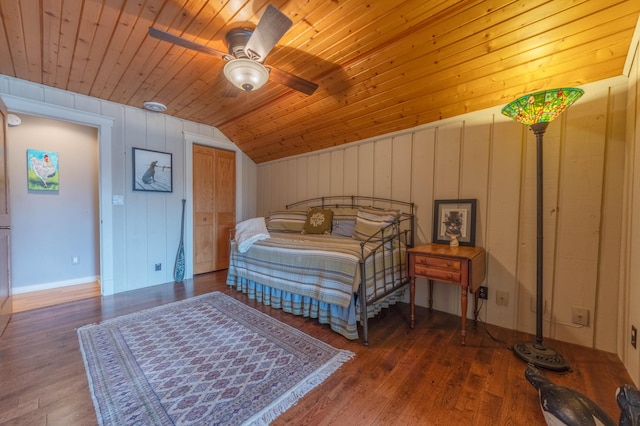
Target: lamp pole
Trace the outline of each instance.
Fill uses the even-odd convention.
[[[535,343],[527,342],[517,343],[512,346],[514,353],[526,362],[535,366],[557,372],[562,372],[570,370],[569,366],[565,360],[559,353],[543,344],[543,310],[544,306],[543,285],[543,221],[544,217],[543,210],[543,136],[549,123],[585,93],[581,89],[571,88],[560,88],[538,92],[524,96],[508,104],[502,109],[502,113],[523,124],[529,125],[536,137],[536,172],[537,176],[536,223],[536,329]]]

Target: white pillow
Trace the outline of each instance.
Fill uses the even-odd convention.
[[[270,238],[270,235],[266,227],[265,221],[265,217],[257,217],[240,222],[236,225],[235,234],[235,240],[238,245],[238,251],[242,253],[246,252],[256,241],[258,241]]]

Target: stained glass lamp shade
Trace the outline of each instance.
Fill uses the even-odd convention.
[[[559,88],[526,95],[506,105],[502,110],[503,114],[521,123],[529,126],[536,136],[537,176],[537,233],[536,238],[537,244],[536,299],[536,342],[525,342],[513,344],[512,349],[515,354],[529,364],[552,371],[561,372],[570,370],[568,364],[559,353],[543,344],[542,316],[543,312],[543,187],[543,135],[549,123],[583,95],[584,91],[576,88]]]
[[[523,124],[528,125],[544,122],[551,122],[567,108],[583,95],[584,90],[575,88],[561,88],[543,91],[526,95],[511,102],[502,109],[503,114]]]

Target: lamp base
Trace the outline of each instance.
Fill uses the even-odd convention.
[[[566,372],[571,370],[565,359],[559,353],[552,349],[548,348],[541,343],[528,343],[517,343],[513,345],[512,349],[517,356],[529,364],[533,365],[540,368],[555,372]]]

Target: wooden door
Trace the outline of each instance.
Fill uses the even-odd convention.
[[[198,145],[193,145],[193,213],[194,233],[193,237],[194,245],[194,275],[228,268],[229,256],[229,230],[235,226],[235,152],[222,150]]]
[[[9,205],[9,189],[7,177],[7,162],[6,158],[7,138],[7,111],[5,106],[0,99],[0,336],[2,334],[11,317],[12,311],[10,266],[10,239],[11,225]]]

